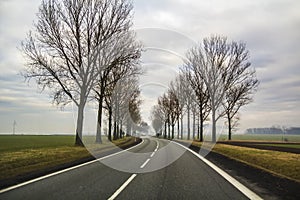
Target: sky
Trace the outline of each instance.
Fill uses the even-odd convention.
[[[252,103],[242,108],[240,115],[240,132],[248,128],[257,127],[270,127],[274,125],[287,126],[300,126],[300,29],[300,1],[294,0],[209,0],[133,0],[134,10],[134,16],[133,20],[138,39],[142,41],[146,50],[142,56],[142,68],[146,71],[140,78],[140,85],[143,100],[142,113],[144,120],[149,122],[149,114],[158,97],[166,90],[169,82],[175,78],[182,63],[182,58],[191,46],[214,34],[226,36],[230,40],[245,42],[250,53],[250,60],[257,73],[260,85]],[[63,110],[51,104],[51,98],[47,91],[40,93],[33,81],[26,83],[20,73],[24,66],[25,61],[18,48],[28,32],[33,28],[33,23],[41,0],[0,0],[0,133],[11,133],[14,121],[17,123],[16,132],[21,133],[43,134],[52,133],[73,133],[75,129],[75,122],[76,110],[72,105],[66,106]],[[88,107],[85,119],[85,131],[90,132],[94,131],[96,123],[95,105],[91,103]]]

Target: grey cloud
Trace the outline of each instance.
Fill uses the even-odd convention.
[[[260,1],[248,0],[244,1],[234,0],[225,1],[221,0],[206,1],[202,0],[133,0],[135,9],[134,22],[138,38],[142,40],[146,47],[154,47],[158,49],[149,49],[143,54],[142,67],[146,70],[146,74],[140,78],[140,84],[147,83],[158,83],[162,85],[166,85],[175,78],[178,69],[182,63],[181,59],[171,52],[184,56],[187,49],[193,45],[194,41],[201,42],[203,38],[215,34],[227,35],[230,40],[245,41],[250,52],[252,65],[257,69],[257,75],[261,83],[253,103],[243,109],[242,114],[241,129],[258,126],[267,126],[281,122],[299,127],[300,107],[299,102],[300,98],[299,63],[300,48],[299,44],[300,38],[300,17],[299,10],[300,2],[296,0],[270,0]],[[39,110],[44,111],[47,115],[39,114],[47,119],[51,125],[72,131],[72,125],[66,116],[73,116],[70,107],[64,115],[54,106],[50,105],[49,91],[40,95],[33,81],[28,85],[17,73],[23,68],[24,60],[16,48],[21,42],[32,25],[40,0],[31,1],[9,0],[0,2],[0,67],[1,71],[0,80],[0,109],[6,109],[7,113],[0,113],[1,129],[4,125],[7,131],[11,129],[12,120],[18,116],[18,121],[23,120],[24,124],[28,123],[27,129],[35,124],[31,121],[37,120]],[[160,95],[163,87],[151,85],[142,87],[144,97],[153,102]],[[27,113],[27,118],[13,111],[13,108],[23,109],[22,112]],[[149,114],[150,104],[143,107],[143,113]],[[47,124],[40,124],[40,128],[46,130]],[[146,27],[156,27],[156,29],[139,29]],[[94,128],[93,121],[86,125]],[[67,128],[63,128],[63,122],[67,122]],[[89,118],[93,118],[93,113],[89,113]],[[7,101],[10,97],[15,99],[12,101]],[[54,132],[53,128],[47,127]]]

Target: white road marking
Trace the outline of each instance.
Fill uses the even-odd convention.
[[[132,175],[117,191],[107,200],[114,200],[126,187],[137,175],[138,174],[132,174]],[[156,140],[157,145],[155,150],[154,151],[150,156],[152,158],[155,154],[159,147],[159,142]],[[148,158],[140,167],[141,169],[145,167],[150,160],[150,158]],[[143,141],[144,143],[144,140]]]
[[[132,174],[126,182],[124,182],[122,186],[109,198],[107,199],[110,200],[114,200],[126,187],[137,175],[138,174]]]
[[[172,141],[173,143],[178,145],[184,148],[189,151],[200,159],[210,167],[213,169],[230,183],[247,197],[252,200],[262,200],[262,198],[245,186],[238,181],[227,173],[218,167],[208,160],[202,156],[198,154],[190,149],[179,143]]]
[[[151,152],[153,153],[149,156],[152,158],[155,154],[155,152]]]
[[[146,165],[150,160],[150,158],[148,158],[140,167],[141,169],[145,167]]]
[[[157,151],[159,147],[159,143],[157,139],[156,141],[157,145],[155,150],[153,151],[156,152]]]
[[[16,189],[29,184],[54,176],[70,171],[75,169],[89,165],[110,157],[120,154],[137,147],[144,143],[144,140],[142,140],[142,142],[134,146],[119,152],[114,153],[100,158],[95,160],[91,161],[78,165],[62,170],[56,172],[43,176],[27,181],[23,183],[18,184],[4,189],[0,190],[0,194],[3,193]]]

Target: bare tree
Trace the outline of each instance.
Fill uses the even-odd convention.
[[[159,136],[162,132],[163,127],[164,123],[164,115],[162,111],[158,105],[156,105],[152,108],[151,113],[151,115],[150,119],[152,120],[152,126],[156,132],[156,135]]]
[[[127,118],[127,134],[132,135],[132,129],[134,133],[137,125],[137,124],[141,123],[142,119],[141,118],[141,111],[140,106],[142,102],[142,101],[140,98],[140,89],[135,89],[137,90],[134,90],[132,95],[131,96],[129,103],[129,112],[130,116],[128,117]]]
[[[164,138],[167,138],[167,132],[169,137],[170,135],[170,117],[168,105],[168,99],[166,95],[167,94],[163,94],[162,96],[158,98],[158,105],[160,110],[163,114],[164,122]]]
[[[182,94],[184,89],[182,86],[180,78],[181,78],[179,74],[178,78],[177,76],[173,82],[172,80],[169,87],[170,92],[174,94],[175,101],[175,105],[173,111],[176,116],[177,126],[177,139],[179,139],[179,135],[181,135],[181,139],[183,134],[182,132],[183,130],[181,127],[181,133],[180,130],[180,120],[182,126],[183,114],[183,110],[185,103],[185,98]]]
[[[207,119],[210,113],[209,97],[209,93],[207,88],[204,82],[201,78],[201,76],[196,72],[198,71],[192,71],[191,68],[185,68],[185,73],[191,86],[193,89],[196,97],[195,102],[198,106],[199,124],[197,124],[198,128],[198,139],[203,142],[203,133],[204,123]]]
[[[225,93],[233,86],[240,83],[244,80],[247,73],[245,73],[250,66],[249,57],[249,53],[246,49],[245,43],[239,42],[227,42],[227,37],[213,36],[203,40],[203,45],[200,44],[190,49],[187,53],[187,59],[184,64],[196,74],[198,74],[199,82],[203,80],[208,91],[209,95],[209,100],[212,116],[212,141],[216,142],[216,123],[224,114],[224,110],[220,109],[224,100]]]
[[[126,77],[125,79],[121,79],[117,84],[114,90],[113,97],[114,101],[113,102],[114,118],[116,134],[115,135],[115,139],[121,137],[120,133],[123,132],[123,125],[125,125],[126,124],[122,122],[127,122],[127,130],[130,130],[131,128],[132,123],[135,123],[131,117],[132,113],[131,112],[131,107],[138,109],[137,112],[140,113],[139,106],[141,102],[140,97],[140,91],[138,85],[138,79],[135,77]],[[129,134],[129,131],[126,133]]]
[[[104,68],[100,66],[99,71],[98,81],[94,91],[95,91],[97,100],[99,105],[98,110],[97,131],[96,142],[99,143],[101,142],[101,126],[102,116],[103,100],[107,94],[106,89],[110,87],[110,86],[114,87],[118,81],[127,77],[134,76],[142,73],[139,66],[139,59],[141,55],[141,51],[142,49],[141,44],[135,41],[135,34],[128,29],[124,29],[121,33],[117,34],[115,38],[111,39],[109,51],[106,47],[105,50],[101,56],[101,60],[102,66],[108,66]]]
[[[160,110],[163,114],[165,117],[165,124],[168,124],[168,138],[170,139],[174,139],[175,127],[176,122],[179,120],[179,116],[181,111],[180,108],[179,101],[173,87],[173,89],[169,88],[167,92],[161,97],[158,100],[158,105],[160,106]],[[172,132],[170,131],[170,127],[172,128]]]
[[[195,140],[196,138],[196,128],[197,124],[196,123],[198,114],[197,105],[195,101],[192,101],[191,107],[192,115],[192,140]]]
[[[172,128],[172,133],[171,138],[174,139],[175,127],[176,122],[179,120],[179,116],[181,111],[180,110],[180,106],[179,101],[176,94],[174,90],[170,89],[169,89],[167,94],[168,96],[168,103],[170,119],[170,124]]]
[[[91,90],[94,86],[97,79],[98,71],[97,67],[100,50],[107,45],[106,41],[119,31],[119,23],[126,19],[124,19],[115,14],[115,5],[123,4],[122,10],[129,6],[125,0],[100,1],[96,0],[65,0],[61,1],[55,0],[46,0],[41,3],[38,14],[38,20],[35,25],[35,31],[29,33],[28,37],[22,44],[22,50],[27,59],[27,66],[23,76],[29,79],[34,78],[42,89],[49,88],[53,93],[53,103],[64,106],[72,101],[78,108],[76,135],[75,145],[83,145],[81,140],[83,127],[84,109]]]
[[[231,140],[232,133],[232,129],[237,125],[236,121],[234,122],[233,120],[241,107],[248,104],[252,101],[253,97],[253,94],[256,90],[258,86],[259,82],[256,78],[255,75],[255,70],[248,70],[245,74],[245,79],[239,84],[232,86],[225,94],[225,99],[223,103],[223,105],[225,110],[228,126],[228,140]]]
[[[181,74],[179,76],[181,88],[181,98],[183,99],[182,103],[184,103],[185,110],[187,117],[187,137],[188,141],[190,139],[191,131],[191,114],[192,104],[194,96],[194,91],[189,82],[189,77],[187,73],[186,73],[184,69]],[[182,136],[181,138],[183,138]]]
[[[115,136],[114,139],[116,139],[117,129],[117,119],[122,100],[121,99],[121,95],[127,92],[131,93],[130,92],[130,90],[125,90],[126,86],[126,82],[123,85],[123,81],[125,81],[131,78],[135,78],[137,72],[139,72],[139,68],[135,65],[130,65],[130,67],[125,64],[123,64],[118,67],[117,66],[111,69],[109,74],[108,75],[107,80],[111,82],[110,83],[106,85],[104,98],[105,102],[104,108],[108,111],[108,117],[109,125],[108,130],[109,134],[108,135],[108,139],[111,140],[111,136],[112,120],[114,120],[114,126],[115,130],[114,132]],[[137,86],[129,85],[129,86],[134,88],[136,90],[131,92],[135,95],[139,95],[140,93],[138,89]],[[137,99],[132,99],[134,101],[130,103],[136,103],[140,104],[140,103]],[[130,104],[136,109],[139,109],[139,105]],[[135,96],[135,98],[139,97]],[[130,61],[129,64],[131,64]],[[127,99],[122,99],[125,100]],[[112,112],[115,111],[114,113]]]
[[[140,107],[140,106],[142,102],[140,95],[140,89],[138,85],[138,78],[135,76],[131,76],[119,81],[119,82],[121,89],[119,101],[119,110],[120,128],[124,124],[125,127],[125,123],[126,125],[126,133],[127,135],[131,135],[131,131],[133,126],[138,124],[141,122]]]

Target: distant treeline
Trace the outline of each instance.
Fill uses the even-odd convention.
[[[281,128],[277,127],[272,127],[270,128],[251,128],[246,130],[245,133],[248,134],[285,134],[296,135],[300,135],[300,127]]]

